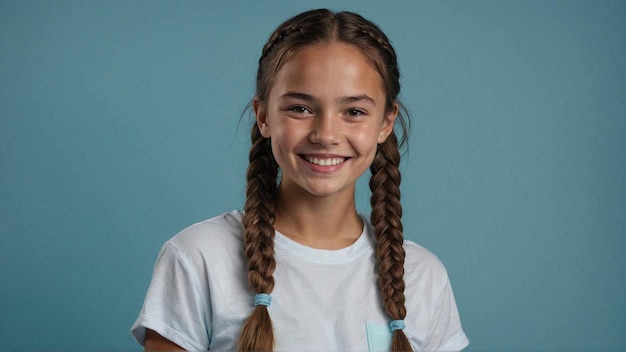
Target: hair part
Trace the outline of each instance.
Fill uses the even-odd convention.
[[[379,287],[382,293],[384,310],[391,320],[403,320],[406,314],[404,291],[404,255],[402,231],[400,197],[399,146],[405,145],[410,127],[409,115],[404,107],[398,100],[400,89],[400,75],[395,51],[388,38],[375,24],[352,12],[332,12],[326,9],[318,9],[305,12],[295,16],[281,24],[272,34],[263,48],[259,62],[256,84],[256,96],[262,104],[266,101],[278,72],[289,57],[302,48],[326,43],[341,42],[355,45],[380,75],[386,97],[385,112],[398,111],[397,124],[400,139],[394,130],[384,143],[380,144],[371,167],[372,176],[370,180],[372,212],[371,219],[377,241],[376,256],[379,267]],[[248,259],[248,279],[251,289],[256,293],[270,294],[274,287],[273,274],[276,265],[273,248],[278,166],[272,154],[270,139],[265,139],[260,133],[258,126],[253,124],[251,139],[252,145],[249,156],[247,195],[243,219],[244,229],[244,251]],[[271,351],[275,347],[271,320],[267,307],[257,305],[244,324],[239,341],[239,351]],[[411,347],[406,335],[400,330],[395,330],[392,339],[391,351],[410,351]]]

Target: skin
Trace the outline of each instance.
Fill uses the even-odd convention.
[[[152,330],[147,329],[145,338],[144,349],[146,351],[184,351],[184,349],[172,342],[166,339],[157,333]]]
[[[354,199],[356,180],[367,171],[373,160],[378,144],[384,142],[392,130],[397,113],[397,106],[391,111],[386,111],[386,98],[381,77],[356,46],[344,43],[333,42],[306,47],[293,54],[278,72],[265,103],[256,98],[253,105],[259,128],[264,137],[271,138],[273,155],[281,168],[282,178],[278,193],[276,229],[297,242],[316,248],[329,249],[343,248],[354,242],[362,232],[363,225],[356,211]],[[328,165],[316,165],[315,158],[325,160]]]
[[[295,241],[314,248],[337,249],[348,246],[358,239],[363,229],[363,224],[356,210],[354,196],[357,179],[367,171],[373,160],[378,144],[384,142],[391,132],[398,112],[397,105],[390,111],[385,111],[386,99],[380,75],[354,45],[332,42],[304,48],[290,56],[276,75],[267,100],[263,102],[256,98],[252,101],[257,123],[263,136],[272,139],[272,150],[275,158],[281,168],[282,176],[278,191],[278,199],[275,229]],[[146,330],[145,351],[171,351],[184,349],[151,330]],[[317,165],[320,159],[331,165]]]

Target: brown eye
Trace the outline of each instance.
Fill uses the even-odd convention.
[[[357,109],[350,109],[346,111],[349,116],[355,117],[360,116],[366,113],[361,110]]]
[[[294,106],[289,108],[289,111],[299,114],[303,114],[308,112],[308,110],[306,107],[302,106]]]

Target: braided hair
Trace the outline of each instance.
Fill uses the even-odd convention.
[[[400,108],[398,117],[401,133],[399,141],[394,131],[378,146],[375,158],[370,168],[372,175],[370,181],[372,213],[371,218],[377,243],[376,248],[380,288],[383,300],[382,305],[390,320],[403,320],[406,315],[404,291],[404,257],[400,196],[399,147],[405,143],[409,124],[408,115],[397,99],[400,91],[399,74],[396,54],[387,37],[375,24],[352,12],[341,12],[335,13],[325,9],[303,12],[286,21],[277,28],[264,46],[259,62],[256,86],[256,97],[261,102],[265,102],[277,73],[290,55],[305,47],[323,43],[342,42],[356,45],[380,75],[386,95],[386,112],[395,111]],[[243,217],[244,233],[244,251],[248,261],[248,279],[251,289],[257,294],[270,294],[274,286],[273,272],[276,266],[274,255],[274,230],[278,166],[272,154],[270,140],[261,135],[258,126],[253,124],[251,138],[252,145],[249,155],[246,198]],[[274,347],[273,329],[267,306],[257,305],[244,324],[239,341],[239,351],[271,351]],[[400,328],[393,332],[391,351],[411,351],[409,340]]]

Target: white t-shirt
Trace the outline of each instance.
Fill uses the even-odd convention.
[[[274,273],[275,286],[269,311],[274,329],[276,351],[380,351],[389,349],[391,334],[388,326],[389,320],[382,308],[381,295],[378,289],[372,227],[364,217],[364,231],[357,241],[348,247],[337,250],[314,249],[295,242],[276,231],[275,250],[276,269]],[[253,309],[254,293],[248,288],[246,261],[243,251],[241,212],[234,211],[194,225],[184,230],[165,243],[159,255],[142,310],[131,330],[136,339],[143,344],[146,328],[153,330],[169,340],[188,350],[235,350],[242,325]],[[462,350],[469,343],[461,327],[458,312],[445,268],[433,254],[413,242],[405,241],[406,326],[404,330],[415,351],[449,351]]]

